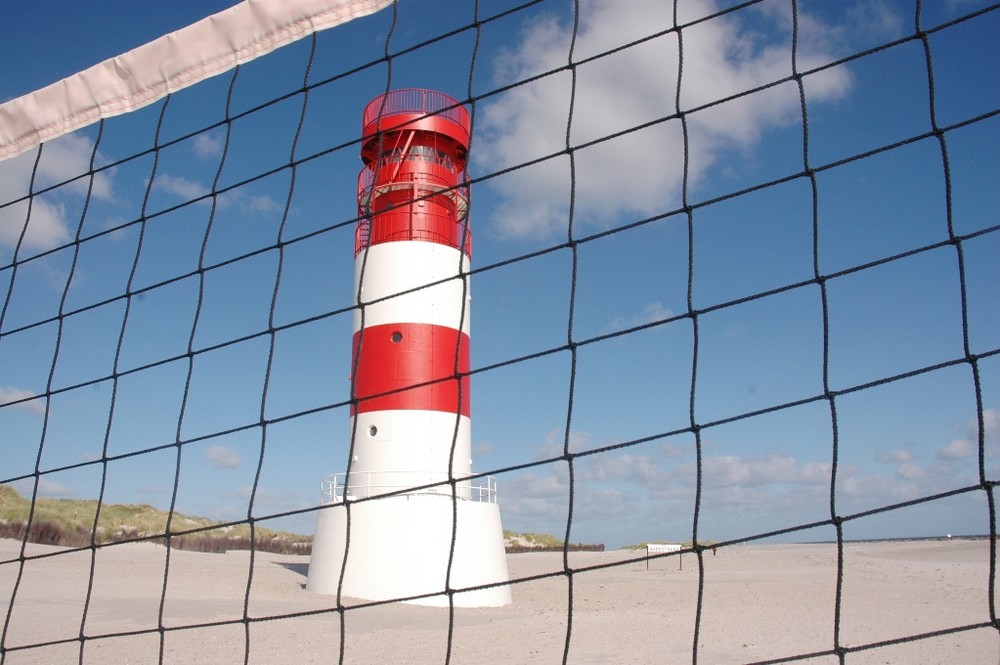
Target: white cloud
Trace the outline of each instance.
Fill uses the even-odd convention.
[[[923,479],[926,475],[926,471],[918,464],[914,462],[908,462],[899,465],[897,472],[900,477],[910,481]]]
[[[89,184],[88,177],[78,177],[88,171],[94,144],[89,138],[78,134],[69,134],[45,144],[39,166],[38,178],[43,187],[76,178],[68,187],[77,195],[82,196],[86,194]],[[93,197],[103,200],[113,200],[111,177],[108,171],[102,171],[95,176],[91,189]],[[98,167],[104,160],[99,153],[96,160]]]
[[[527,471],[514,479],[510,484],[510,490],[505,490],[506,494],[536,499],[543,498],[553,498],[565,496],[567,491],[567,486],[556,473],[542,474],[543,469],[539,468],[532,471]]]
[[[913,462],[914,458],[912,453],[909,449],[901,448],[881,452],[876,458],[883,462],[887,463],[904,464]]]
[[[55,204],[40,198],[34,201],[30,208],[31,214],[26,231],[23,226],[28,215],[29,204],[25,201],[0,209],[0,245],[14,249],[20,241],[23,250],[36,250],[43,251],[68,242],[72,237],[65,218],[65,205]]]
[[[546,459],[558,457],[562,455],[566,446],[563,428],[556,428],[548,432],[544,442],[538,446],[535,452],[536,459]],[[569,436],[568,445],[570,452],[578,452],[594,448],[593,436],[587,432],[571,431]]]
[[[233,448],[223,445],[212,445],[207,448],[204,454],[205,459],[214,467],[221,469],[233,469],[239,466],[241,459],[239,455]]]
[[[253,214],[258,215],[272,214],[281,210],[281,206],[269,195],[251,194],[242,189],[232,189],[218,195],[217,202],[219,210],[235,209],[245,215]],[[161,173],[156,176],[154,183],[154,189],[171,194],[185,201],[200,199],[199,204],[209,204],[212,200],[206,196],[210,193],[210,188],[194,180],[180,176],[175,176],[165,173]]]
[[[661,123],[575,151],[576,220],[585,224],[607,225],[609,218],[625,215],[647,215],[677,207],[683,171],[683,144],[679,121]],[[675,110],[677,35],[670,34],[578,66],[570,139],[574,147],[672,114]],[[725,16],[692,26],[684,30],[684,69],[681,94],[682,109],[689,110],[791,75],[788,38],[769,41],[760,33],[745,29],[738,16]],[[506,168],[566,149],[571,80],[570,72],[562,72],[502,93],[484,106],[477,125],[476,170],[481,173]],[[765,131],[797,121],[799,109],[798,87],[789,83],[688,115],[690,182],[697,183],[718,158],[721,150],[752,148]],[[492,222],[500,236],[549,238],[566,228],[569,203],[569,159],[564,156],[490,180],[502,199]],[[654,0],[593,0],[581,2],[581,19],[574,52],[577,61],[673,25],[671,3]],[[566,65],[572,26],[548,16],[525,28],[517,48],[503,53],[495,64],[498,84],[505,84]],[[806,87],[811,104],[844,96],[851,82],[842,68],[807,78]],[[804,43],[798,55],[803,70],[829,57],[823,49]],[[681,6],[702,16],[714,11],[716,4],[706,0]]]
[[[846,476],[843,481],[838,483],[838,497],[851,500],[849,501],[838,501],[838,506],[841,512],[848,512],[879,505],[884,505],[916,498],[923,493],[918,483],[910,481],[904,482],[882,474],[871,474],[857,473]]]
[[[661,460],[649,455],[636,455],[629,453],[624,453],[612,457],[607,455],[599,455],[588,461],[580,476],[582,480],[602,482],[621,481],[632,481],[648,487],[655,487],[664,483],[668,477],[660,465]]]
[[[18,401],[9,408],[24,410],[35,414],[44,416],[45,412],[45,405],[44,400],[40,399],[35,391],[12,386],[0,387],[0,405],[10,404]]]
[[[839,27],[840,36],[845,42],[848,36],[843,33],[850,31],[868,38],[873,38],[886,40],[891,37],[900,37],[908,33],[908,27],[902,16],[894,12],[884,0],[870,0],[856,4],[848,10],[848,19],[845,26]],[[824,27],[818,26],[820,30]]]
[[[1000,411],[991,408],[983,410],[984,434],[985,438],[991,439],[997,436],[1000,431]]]
[[[639,326],[653,323],[671,318],[674,314],[670,308],[666,307],[660,301],[656,301],[649,304],[640,312],[630,317],[616,317],[609,325],[609,330],[615,331],[628,329]]]
[[[251,195],[240,189],[226,191],[218,197],[220,209],[235,207],[243,214],[258,214],[262,215],[278,212],[280,208],[276,201],[271,197],[266,195]]]
[[[14,249],[20,241],[23,250],[44,251],[69,241],[72,237],[71,224],[75,225],[79,220],[67,220],[67,201],[84,197],[91,183],[89,177],[77,177],[90,171],[90,162],[94,146],[91,140],[78,134],[70,134],[44,144],[36,170],[35,165],[37,150],[0,162],[0,205],[20,199],[28,194],[29,190],[36,191],[76,178],[62,187],[37,196],[32,200],[28,219],[29,204],[27,200],[0,208],[0,246]],[[93,177],[91,196],[97,199],[113,200],[111,171],[102,171]],[[105,161],[99,153],[96,160],[97,165]],[[31,180],[33,169],[35,173],[34,185]]]
[[[799,11],[798,16],[798,27],[800,48],[804,47],[811,58],[821,54],[829,54],[835,57],[842,57],[857,53],[859,44],[866,46],[877,41],[885,42],[905,36],[908,32],[906,21],[883,0],[856,0],[852,3],[843,2],[839,8],[832,3],[824,9],[828,11],[833,8],[843,12],[842,17],[834,23],[827,23],[810,14]],[[764,13],[769,21],[777,23],[790,33],[792,26],[791,16],[787,2],[780,0],[766,0],[754,8]]]
[[[974,442],[966,439],[955,439],[945,446],[938,452],[937,457],[943,460],[955,461],[969,458],[975,455],[978,447]]]
[[[971,458],[978,454],[979,420],[973,420],[964,427],[965,436],[953,440],[936,453],[938,459],[948,461],[956,461]],[[983,438],[988,443],[995,439],[1000,431],[1000,413],[996,408],[983,410]]]
[[[175,176],[165,173],[158,173],[155,177],[153,188],[159,190],[175,195],[183,199],[188,200],[199,198],[208,194],[209,189],[201,184],[187,178],[180,176]]]
[[[558,474],[554,468],[549,467],[550,473],[546,473],[546,468],[537,468],[501,482],[499,490],[502,494],[502,509],[505,519],[511,519],[521,530],[544,531],[558,530],[559,521],[566,519],[568,500],[568,484],[565,479],[565,474]]]
[[[702,463],[703,483],[708,486],[731,486],[752,487],[781,484],[829,484],[831,464],[825,463],[812,463],[800,464],[793,456],[773,454],[754,458],[731,456],[717,456],[705,458]]]
[[[211,133],[203,133],[199,134],[194,138],[193,147],[196,155],[200,158],[205,159],[219,156],[221,154],[223,143],[222,137],[220,133],[213,132]]]

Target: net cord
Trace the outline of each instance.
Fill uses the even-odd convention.
[[[688,117],[693,113],[729,100],[719,100],[698,108],[683,109],[681,105],[681,91],[684,80],[684,26],[678,22],[678,1],[674,0],[673,27],[658,34],[675,33],[678,46],[677,83],[673,113],[636,127],[598,138],[585,145],[572,145],[570,137],[576,101],[576,68],[588,60],[573,60],[580,17],[579,1],[573,3],[573,31],[566,64],[529,80],[568,70],[572,79],[565,145],[559,152],[497,172],[484,175],[479,182],[546,160],[566,156],[569,162],[570,186],[566,240],[546,248],[474,270],[470,274],[492,270],[553,252],[568,250],[572,255],[570,293],[566,343],[471,370],[469,374],[480,373],[554,354],[568,353],[571,360],[567,399],[566,424],[562,454],[550,458],[495,468],[476,477],[536,468],[551,464],[566,464],[568,468],[568,507],[561,569],[550,573],[512,580],[512,584],[524,584],[563,575],[567,583],[567,623],[562,655],[563,663],[568,663],[573,639],[574,579],[580,574],[629,564],[633,562],[680,555],[675,553],[645,556],[607,564],[571,567],[568,552],[574,514],[575,464],[578,460],[682,434],[694,435],[696,461],[696,483],[691,527],[692,545],[685,552],[695,552],[698,563],[698,590],[691,656],[693,664],[698,662],[705,584],[704,546],[699,540],[703,484],[703,460],[702,433],[705,429],[815,402],[824,402],[828,405],[831,431],[831,476],[829,490],[829,517],[819,521],[791,526],[718,543],[717,547],[726,547],[819,527],[832,527],[836,532],[837,570],[830,648],[808,653],[793,654],[759,663],[788,662],[830,656],[845,664],[848,655],[889,646],[987,628],[1000,629],[995,606],[996,544],[996,512],[994,490],[996,482],[990,479],[986,471],[985,408],[980,367],[982,360],[1000,355],[1000,349],[988,349],[974,354],[969,331],[965,246],[969,240],[1000,232],[1000,225],[961,234],[956,231],[953,222],[952,181],[948,143],[949,135],[956,130],[996,116],[1000,109],[989,110],[976,117],[959,120],[949,126],[941,126],[937,119],[937,98],[933,52],[929,37],[936,32],[1000,8],[996,5],[961,17],[941,26],[925,29],[922,24],[923,2],[915,0],[912,34],[812,70],[801,71],[799,64],[799,1],[790,0],[792,22],[791,74],[783,79],[733,95],[730,100],[790,81],[797,85],[802,129],[802,171],[713,198],[692,203],[689,199],[689,134]],[[134,635],[159,634],[159,661],[164,662],[166,637],[176,631],[242,624],[244,636],[244,663],[251,662],[251,628],[256,622],[321,614],[338,614],[340,631],[339,662],[345,663],[345,645],[348,639],[346,627],[347,614],[355,609],[379,606],[393,601],[383,601],[346,606],[338,593],[335,605],[324,609],[256,617],[250,617],[250,599],[253,582],[254,540],[251,536],[251,554],[241,617],[229,620],[181,625],[164,625],[164,607],[167,599],[170,558],[170,538],[186,533],[194,533],[219,526],[173,531],[172,524],[180,480],[182,450],[185,445],[224,434],[260,427],[260,445],[255,478],[247,508],[247,518],[229,524],[248,524],[253,535],[256,522],[262,519],[306,513],[317,510],[312,508],[254,517],[254,502],[262,469],[269,425],[322,410],[341,407],[345,404],[334,404],[270,419],[265,418],[265,408],[277,332],[291,327],[306,324],[347,310],[340,310],[282,326],[275,326],[275,311],[286,245],[315,237],[317,231],[302,238],[285,239],[285,224],[294,192],[296,168],[317,155],[297,158],[298,141],[308,104],[309,80],[317,38],[313,35],[313,46],[303,79],[303,96],[298,128],[290,148],[289,165],[280,168],[290,168],[290,185],[275,245],[259,251],[278,249],[278,269],[271,299],[267,330],[206,349],[194,349],[194,340],[201,308],[206,272],[252,256],[255,252],[215,265],[208,265],[204,259],[218,196],[223,192],[218,187],[229,146],[229,129],[234,118],[230,113],[228,100],[225,120],[220,123],[227,127],[226,141],[211,192],[204,196],[212,198],[212,210],[203,240],[198,269],[190,274],[198,276],[201,285],[196,312],[186,354],[139,368],[143,369],[173,360],[187,359],[188,373],[174,442],[116,456],[108,456],[108,441],[119,379],[131,372],[119,372],[118,365],[131,299],[137,293],[130,291],[138,260],[138,248],[124,299],[125,312],[115,354],[114,370],[110,376],[67,388],[55,389],[53,385],[54,370],[59,353],[62,327],[66,317],[90,308],[68,311],[65,306],[70,283],[81,244],[90,238],[83,237],[83,225],[95,176],[101,169],[95,169],[95,161],[103,132],[103,120],[99,126],[90,161],[89,172],[79,177],[88,177],[88,191],[74,241],[67,246],[74,246],[74,259],[66,285],[63,290],[57,315],[46,322],[56,322],[59,331],[43,398],[48,405],[53,396],[65,391],[108,379],[112,380],[112,399],[102,459],[44,470],[41,463],[48,425],[48,407],[43,424],[35,467],[32,473],[1,481],[33,479],[29,527],[34,516],[42,477],[47,474],[94,464],[102,464],[101,493],[90,546],[60,552],[26,555],[26,538],[15,561],[18,569],[0,640],[0,665],[4,662],[6,654],[23,650],[79,642],[79,662],[83,664],[85,647],[92,641]],[[990,557],[986,604],[990,621],[976,622],[861,644],[844,645],[841,636],[841,618],[843,601],[845,524],[864,518],[952,497],[979,492],[985,493],[989,523]],[[974,387],[978,432],[978,482],[910,500],[881,506],[849,514],[839,513],[837,496],[840,447],[840,437],[837,407],[840,397],[947,368],[967,366]],[[963,355],[891,376],[884,376],[865,383],[833,389],[830,380],[830,312],[828,302],[828,284],[833,280],[878,266],[950,246],[955,248],[955,264],[958,274],[963,346]],[[822,310],[822,393],[806,396],[781,404],[712,421],[700,420],[697,416],[696,403],[699,362],[699,319],[706,314],[792,290],[818,289]],[[826,171],[916,142],[929,139],[935,141],[939,151],[945,195],[947,238],[889,256],[834,272],[822,272],[820,265],[820,231],[823,221],[820,215],[821,190],[818,175]],[[688,425],[682,428],[583,451],[572,451],[570,437],[573,421],[573,408],[576,391],[576,365],[578,349],[587,345],[679,321],[690,321],[693,336]],[[86,622],[93,588],[98,548],[115,546],[96,542],[96,530],[110,462],[165,449],[176,449],[173,493],[167,526],[164,534],[146,538],[136,538],[125,543],[165,537],[167,544],[157,626],[151,629],[96,635],[87,635]],[[714,203],[739,197],[751,192],[786,183],[799,178],[807,179],[811,194],[813,278],[700,309],[696,309],[694,300],[696,219],[698,210]],[[813,165],[810,150],[810,122],[804,79],[819,71],[855,60],[909,41],[917,41],[921,45],[926,71],[930,130],[892,143],[821,165]],[[580,246],[615,233],[674,217],[679,225],[685,225],[688,234],[687,311],[667,319],[582,339],[574,339],[574,316],[577,293],[577,259]],[[579,235],[574,214],[577,194],[575,151],[670,119],[679,122],[683,139],[683,173],[680,208],[624,224],[588,235]],[[258,421],[221,432],[185,439],[180,434],[195,362],[200,354],[254,337],[269,335],[270,346]],[[88,551],[90,555],[89,579],[78,637],[54,640],[25,646],[10,647],[6,644],[9,627],[24,570],[25,563],[74,551]],[[167,144],[160,144],[159,133],[171,99],[167,93],[161,108],[152,150],[154,154],[152,173],[148,182],[140,218],[129,224],[140,224],[139,243],[140,250],[146,223],[159,212],[148,216],[146,206],[157,167],[158,154]],[[520,81],[504,89],[492,90],[477,97],[472,94],[472,83],[482,24],[477,1],[474,24],[464,29],[476,29],[477,39],[469,74],[469,100],[474,120],[477,103],[527,81]],[[18,269],[31,259],[19,260],[18,256],[27,226],[24,226],[10,266],[11,280],[0,316],[0,331],[7,314]],[[393,1],[393,21],[385,42],[383,62],[387,65],[386,93],[391,89],[393,53],[389,49],[396,25],[396,5]],[[450,663],[454,652],[455,604],[449,601],[449,625],[446,643],[445,662]],[[27,196],[29,218],[33,199],[42,191],[36,188],[36,174],[44,146],[40,146],[37,151]],[[358,293],[353,307],[360,310],[363,337],[365,306]],[[229,88],[229,101],[240,69],[237,65],[233,70]],[[349,544],[351,502],[347,502]],[[453,520],[452,557],[454,553],[456,524]],[[448,582],[444,591],[451,597],[455,591]],[[336,228],[358,221],[350,220],[324,229]],[[41,324],[37,323],[17,329],[23,332]],[[259,175],[232,187],[237,187],[264,176]],[[755,3],[751,2],[726,11],[733,11]],[[350,401],[356,401],[352,384]],[[14,331],[3,331],[0,340]],[[453,476],[442,484],[455,483]],[[340,145],[321,154],[345,147]],[[625,45],[608,51],[614,53]],[[363,274],[365,257],[361,258]]]
[[[20,154],[38,145],[100,120],[143,108],[168,95],[255,59],[309,35],[379,11],[390,4],[391,0],[244,0],[230,8],[38,90],[0,105],[0,160]]]

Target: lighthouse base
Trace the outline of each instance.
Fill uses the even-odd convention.
[[[447,591],[496,584],[487,588],[454,592],[453,601],[456,607],[502,606],[512,602],[499,508],[496,503],[461,500],[453,503],[452,497],[429,493],[392,496],[350,504],[350,538],[346,569],[343,565],[347,536],[347,507],[342,503],[325,506],[318,514],[306,590],[321,594],[337,595],[343,571],[342,596],[378,601],[403,599],[406,603],[434,606],[449,606]],[[453,558],[450,549],[457,512]],[[450,581],[447,576],[450,559],[451,563]]]

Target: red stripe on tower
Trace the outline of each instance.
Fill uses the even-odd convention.
[[[470,416],[469,337],[452,328],[418,323],[400,323],[364,327],[364,353],[359,354],[358,346],[363,334],[359,332],[354,334],[353,356],[359,359],[354,388],[357,404],[352,406],[352,414],[386,410],[425,409]],[[456,367],[456,349],[459,361]]]

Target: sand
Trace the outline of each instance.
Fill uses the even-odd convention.
[[[344,599],[348,609],[338,613],[335,598],[310,594],[303,589],[309,557],[256,554],[248,593],[249,551],[214,554],[172,551],[164,590],[165,548],[150,544],[114,545],[94,552],[93,586],[84,621],[92,552],[68,552],[52,547],[29,545],[28,556],[54,554],[25,561],[12,611],[7,612],[19,569],[19,542],[0,539],[0,616],[6,617],[3,665],[38,663],[245,663],[276,664],[339,663],[343,615],[343,663],[562,663],[567,642],[568,608],[572,596],[572,619],[567,663],[692,663],[699,576],[698,557],[692,553],[647,562],[631,551],[571,554],[572,575],[563,574],[561,553],[513,554],[508,557],[512,579],[536,578],[513,585],[514,604],[501,608],[455,610],[449,650],[449,609],[393,604],[357,608],[362,601]],[[838,644],[848,650],[844,662],[853,665],[895,663],[1000,663],[1000,632],[989,625],[989,543],[985,540],[959,540],[845,544],[845,567]],[[836,545],[822,544],[731,546],[703,554],[704,593],[698,642],[698,663],[747,663],[782,659],[826,665],[840,662],[835,654]]]

